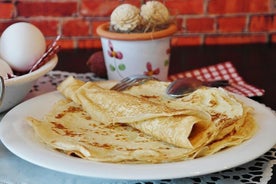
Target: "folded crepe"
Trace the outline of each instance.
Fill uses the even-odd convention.
[[[47,113],[43,120],[38,120],[32,117],[28,117],[28,121],[35,131],[37,136],[44,142],[53,149],[61,151],[69,155],[79,157],[84,159],[104,162],[123,163],[157,163],[178,161],[195,158],[196,150],[192,149],[180,148],[157,139],[141,132],[124,123],[106,124],[93,120],[93,118],[78,105],[70,100],[64,99],[57,102],[54,106],[51,111]]]
[[[101,88],[97,83],[91,82],[84,83],[71,77],[69,77],[60,84],[57,89],[67,98],[72,100],[76,103],[81,105],[94,119],[100,121],[104,123],[118,123],[116,122],[125,123],[129,123],[159,117],[166,117],[183,114],[187,114],[191,112],[191,110],[178,110],[172,109],[166,106],[160,106],[160,105],[142,98],[137,97],[132,95],[126,94],[112,90]]]
[[[215,126],[210,120],[210,116],[198,110],[183,109],[177,110],[158,103],[152,102],[144,98],[135,96],[128,94],[102,88],[97,84],[92,82],[82,83],[72,77],[69,77],[58,86],[58,90],[67,98],[82,106],[83,109],[95,120],[106,124],[119,123],[125,123],[141,131],[158,139],[174,145],[185,148],[195,148],[208,143],[216,133],[214,130]]]
[[[215,139],[219,140],[225,136],[233,131],[237,126],[241,126],[239,122],[243,120],[250,110],[251,113],[253,110],[247,107],[228,92],[221,88],[209,88],[203,87],[199,89],[188,95],[181,98],[171,98],[166,95],[166,89],[169,84],[168,82],[148,81],[149,82],[142,84],[144,85],[135,86],[123,92],[125,93],[146,98],[148,100],[173,109],[178,110],[186,109],[203,111],[210,115],[212,121],[215,125],[217,134]]]
[[[254,118],[253,118],[251,110],[253,110],[247,108],[246,111],[247,111],[245,115],[239,120],[234,123],[235,124],[228,133],[224,133],[224,135],[222,138],[222,134],[218,134],[218,138],[214,139],[211,143],[202,147],[200,151],[197,152],[197,156],[199,157],[213,154],[226,148],[232,147],[240,144],[246,140],[250,139],[256,132],[258,128]]]
[[[180,98],[171,98],[166,95],[166,89],[169,84],[168,82],[162,82],[153,80],[141,85],[133,87],[123,92],[125,93],[146,98],[151,101],[177,110],[186,109],[200,110],[208,113],[211,117],[211,119],[215,126],[215,131],[217,133],[211,142],[199,148],[202,151],[198,151],[198,156],[202,156],[209,155],[226,148],[237,145],[252,137],[255,133],[258,127],[253,117],[253,109],[245,105],[234,97],[233,95],[221,88],[209,88],[203,87],[184,97]]]
[[[69,77],[59,85],[58,89],[66,98],[59,101],[41,121],[28,116],[28,121],[35,131],[36,135],[44,142],[51,147],[69,155],[74,155],[85,159],[106,162],[141,163],[158,163],[180,161],[209,155],[232,146],[238,145],[253,136],[257,129],[252,113],[253,109],[244,105],[226,91],[215,88],[202,88],[185,97],[178,99],[169,98],[165,93],[168,82],[152,81],[131,88],[123,92],[117,92],[108,89],[113,85],[115,81],[91,82],[85,83],[79,80]]]

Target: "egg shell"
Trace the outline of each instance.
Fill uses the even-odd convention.
[[[16,71],[23,72],[30,70],[36,61],[42,56],[46,49],[46,43],[45,38],[41,31],[36,27],[30,23],[22,22],[13,24],[5,29],[1,37],[0,44],[0,54],[3,59],[9,64],[12,69]]]
[[[0,58],[0,76],[2,76],[4,80],[8,79],[10,77],[7,75],[12,75],[13,73],[12,69],[10,67],[5,61]]]

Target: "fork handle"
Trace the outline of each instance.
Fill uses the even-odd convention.
[[[215,80],[213,81],[204,81],[203,84],[204,86],[213,87],[223,87],[231,85],[230,84],[228,80]]]

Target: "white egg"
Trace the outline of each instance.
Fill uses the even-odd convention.
[[[3,60],[0,58],[0,76],[2,76],[4,80],[8,79],[9,77],[9,75],[13,75],[13,72],[9,65]]]
[[[41,56],[42,56],[46,49],[46,44],[45,37],[39,29],[33,25],[29,23],[23,22],[12,24],[12,25],[5,29],[1,37],[0,44],[0,54],[3,59],[8,63],[13,70],[23,72],[28,71]]]

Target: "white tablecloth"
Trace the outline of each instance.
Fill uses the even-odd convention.
[[[80,176],[67,174],[47,169],[40,167],[21,159],[7,150],[4,145],[0,142],[0,184],[78,184],[130,184],[178,184],[183,183],[187,184],[191,183],[215,183],[219,184],[221,183],[225,184],[242,183],[267,183],[270,179],[272,175],[272,168],[276,163],[276,146],[275,146],[265,154],[257,159],[243,165],[227,170],[207,175],[189,178],[160,180],[154,181],[137,181],[115,180],[109,180],[105,179],[84,177]],[[53,71],[38,80],[36,84],[28,95],[25,100],[41,94],[55,90],[57,84],[64,80],[67,76],[72,75],[85,81],[92,80],[102,80],[94,77],[92,73],[78,74],[59,71]],[[5,113],[1,113],[0,116],[0,121],[5,114]]]

